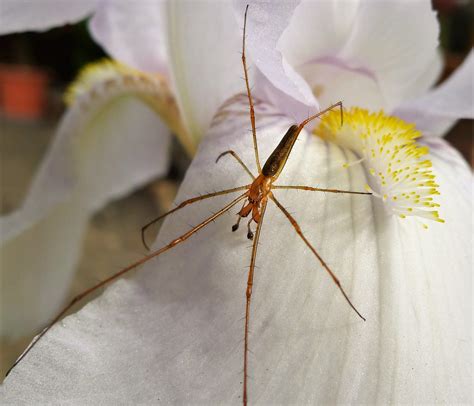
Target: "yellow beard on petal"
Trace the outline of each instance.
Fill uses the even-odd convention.
[[[371,185],[365,187],[376,196],[382,199],[389,211],[403,218],[410,216],[416,216],[444,223],[436,209],[440,205],[433,201],[433,196],[439,194],[432,169],[431,161],[424,156],[428,153],[428,147],[420,146],[416,141],[421,135],[414,125],[392,116],[385,115],[383,111],[373,113],[361,108],[354,107],[344,113],[344,122],[342,126],[339,111],[331,111],[323,116],[319,125],[315,128],[314,133],[320,137],[341,146],[351,149],[361,158],[358,162],[363,162],[371,178]]]
[[[67,105],[70,105],[82,96],[88,94],[99,84],[110,87],[121,87],[127,84],[131,87],[132,83],[137,89],[139,85],[151,87],[162,85],[166,82],[160,75],[152,75],[145,73],[116,61],[108,59],[104,59],[99,61],[88,64],[80,71],[77,77],[74,81],[67,89],[64,96],[64,99]]]
[[[99,111],[104,105],[118,97],[131,96],[139,98],[153,109],[176,135],[190,156],[194,155],[197,145],[196,141],[192,139],[183,121],[177,104],[167,79],[159,73],[151,74],[138,70],[113,60],[104,59],[97,62],[86,65],[80,72],[76,79],[66,90],[64,98],[67,106],[77,105],[86,113],[94,113]]]

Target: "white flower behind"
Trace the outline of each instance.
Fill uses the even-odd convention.
[[[403,101],[422,94],[433,85],[441,70],[441,60],[437,49],[439,26],[430,1],[416,0],[408,3],[404,1],[381,1],[362,0],[358,1],[302,1],[291,14],[288,9],[292,3],[278,2],[274,5],[276,13],[291,16],[288,26],[273,27],[273,17],[264,3],[253,4],[249,24],[249,32],[256,32],[261,35],[249,36],[249,46],[258,68],[270,83],[258,85],[264,87],[264,94],[270,93],[282,111],[286,111],[300,119],[304,119],[314,108],[307,98],[288,91],[284,79],[277,82],[272,73],[276,68],[277,59],[259,58],[266,43],[260,40],[263,35],[270,36],[274,30],[280,33],[278,40],[272,39],[281,55],[282,70],[290,71],[286,80],[296,83],[295,74],[304,79],[299,88],[311,89],[322,108],[340,100],[348,107],[355,106],[376,110],[383,109],[389,113]],[[288,101],[288,96],[300,103],[296,107]],[[242,11],[245,0],[236,2]]]

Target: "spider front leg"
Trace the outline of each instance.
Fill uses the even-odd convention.
[[[261,173],[261,167],[260,163],[256,132],[255,117],[254,106],[249,83],[247,63],[246,62],[245,42],[246,36],[247,14],[249,6],[248,4],[245,9],[244,20],[243,34],[242,49],[242,61],[245,79],[246,88],[249,105],[249,112],[251,124],[253,140],[253,144],[255,157],[257,168],[259,173]]]

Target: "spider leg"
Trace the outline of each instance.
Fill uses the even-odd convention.
[[[246,310],[245,321],[244,344],[244,370],[243,393],[243,404],[247,406],[248,392],[247,388],[248,366],[248,351],[249,353],[248,343],[250,308],[253,284],[254,273],[259,239],[267,204],[267,200],[263,200],[261,205],[260,218],[258,223],[253,241],[251,258],[246,292]]]
[[[277,206],[283,213],[287,218],[297,233],[304,242],[316,257],[332,279],[339,289],[348,303],[351,307],[357,314],[362,320],[367,321],[355,307],[350,300],[348,296],[342,287],[339,280],[332,271],[313,246],[309,242],[302,232],[300,227],[296,221],[293,217],[281,204],[275,197],[274,195],[269,196]]]
[[[190,204],[203,200],[217,196],[228,194],[234,192],[243,190],[248,189],[251,185],[246,185],[238,187],[224,190],[207,194],[194,197],[186,200],[180,203],[179,205],[158,217],[152,220],[143,226],[141,230],[141,234],[142,242],[146,249],[151,250],[145,240],[145,232],[150,226],[166,217],[167,216],[177,211]]]
[[[255,177],[254,176],[249,169],[241,159],[234,151],[230,150],[229,150],[222,153],[217,157],[216,162],[216,163],[224,156],[228,154],[231,154],[239,163],[254,181]]]
[[[349,194],[366,195],[372,195],[372,193],[368,192],[360,192],[343,190],[335,189],[330,189],[318,188],[309,186],[293,185],[272,185],[272,189],[282,189],[287,190],[292,189],[310,191],[326,192],[333,193]]]
[[[248,76],[248,72],[246,60],[245,49],[246,30],[247,16],[249,5],[247,5],[245,10],[244,21],[243,33],[242,50],[242,62],[244,71],[246,88],[249,104],[250,119],[251,123],[253,139],[253,144],[256,162],[259,174],[261,172],[261,167],[259,157],[258,147],[256,135],[255,115],[254,110],[254,106],[251,93]]]
[[[135,262],[131,264],[102,281],[91,287],[73,298],[70,303],[61,310],[54,318],[32,341],[22,354],[18,358],[13,365],[8,371],[6,375],[8,375],[13,369],[30,351],[38,342],[50,329],[51,327],[63,317],[72,306],[93,292],[107,284],[119,278],[130,271],[169,250],[175,246],[183,242],[200,230],[229,210],[239,202],[245,198],[248,194],[244,193],[238,197],[221,209],[203,221],[180,236],[176,238],[166,245]]]
[[[343,106],[342,101],[340,101],[336,103],[323,110],[322,110],[315,114],[309,117],[298,125],[299,128],[302,128],[311,121],[319,117],[329,111],[339,106],[341,118],[341,127],[343,124]]]

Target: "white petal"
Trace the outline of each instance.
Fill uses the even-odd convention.
[[[364,323],[357,318],[283,216],[270,205],[263,226],[256,271],[250,323],[250,402],[262,404],[411,403],[469,403],[471,395],[470,248],[469,201],[462,196],[449,166],[433,156],[442,188],[445,225],[435,225],[427,231],[415,224],[386,216],[381,203],[367,196],[346,196],[288,191],[277,195],[300,222],[304,232],[338,275],[352,299],[368,320]],[[230,233],[237,208],[184,243],[146,266],[134,278],[114,284],[103,296],[52,329],[3,384],[2,395],[4,402],[91,404],[110,403],[241,404],[243,316],[245,308],[245,290],[250,251],[244,232]],[[251,139],[236,136],[247,126],[247,107],[222,112],[193,162],[180,191],[178,201],[196,194],[249,182],[247,176],[230,157],[215,165],[215,157],[221,151],[232,147],[254,169]],[[346,151],[303,133],[279,182],[358,189],[367,181],[361,166],[342,171],[339,164],[351,157]],[[231,196],[191,206],[164,224],[157,246],[179,235],[230,200]],[[268,155],[289,122],[268,111],[259,134],[262,156]],[[458,174],[464,178],[472,176],[465,167]]]
[[[428,68],[437,61],[437,53],[439,26],[436,15],[431,6],[431,1],[425,0],[416,1],[393,1],[387,2],[365,1],[358,12],[351,35],[341,52],[342,59],[356,62],[371,70],[375,75],[382,89],[382,93],[386,101],[388,110],[399,104],[401,100],[424,93],[435,80],[439,71],[435,72],[436,76],[431,76],[428,84],[425,77],[420,81],[421,75],[426,75]]]
[[[465,118],[474,118],[474,51],[471,51],[461,66],[454,72],[450,78],[437,87],[421,97],[411,100],[405,102],[395,110],[394,114],[408,121],[416,123],[418,128],[422,131],[434,135],[443,135],[458,119]]]
[[[272,102],[278,106],[280,110],[294,115],[297,122],[307,118],[307,111],[313,112],[319,107],[309,86],[287,61],[284,54],[280,51],[278,44],[282,34],[288,25],[290,19],[299,1],[293,0],[292,1],[276,2],[271,3],[256,1],[251,3],[248,11],[246,44],[253,62],[263,76],[259,81],[263,81],[256,90],[256,95],[260,92],[272,96]],[[237,15],[243,16],[247,1],[239,0],[234,2]],[[295,106],[288,107],[288,96],[297,102]]]
[[[164,20],[164,3],[159,1],[132,2],[127,0],[104,1],[99,7],[90,22],[91,33],[95,40],[114,58],[136,68],[149,72],[157,72],[166,73],[167,69],[166,42],[166,28]]]
[[[289,62],[295,66],[303,65],[317,57],[331,55],[338,52],[343,47],[351,33],[352,28],[360,6],[361,0],[348,1],[350,2],[310,1],[301,1],[295,10],[289,24],[285,30],[279,42],[280,48]]]
[[[82,235],[89,217],[109,201],[123,195],[164,172],[167,168],[169,136],[168,129],[154,112],[141,101],[134,97],[115,94],[115,98],[106,98],[91,104],[93,108],[78,102],[64,117],[55,139],[38,172],[23,206],[12,214],[1,218],[2,244],[0,255],[2,260],[1,277],[9,287],[2,297],[1,318],[1,336],[17,337],[34,331],[48,320],[61,304],[70,282],[80,250]]]
[[[56,0],[3,0],[0,9],[0,35],[24,31],[42,31],[54,27],[76,22],[81,20],[92,14],[99,0],[82,0],[78,1]]]
[[[429,1],[382,1],[361,0],[350,2],[304,2],[296,9],[290,24],[282,37],[281,46],[283,53],[293,67],[305,77],[322,105],[342,99],[348,106],[355,105],[367,108],[383,108],[390,111],[403,100],[423,93],[433,84],[440,72],[441,65],[437,50],[438,23]]]
[[[328,106],[338,101],[342,101],[345,108],[349,108],[353,106],[361,107],[376,111],[382,108],[386,104],[379,85],[372,77],[345,68],[332,63],[315,63],[302,66],[298,69],[308,82],[317,96],[321,106]]]
[[[214,114],[221,103],[234,94],[245,90],[245,84],[240,78],[243,74],[240,54],[242,35],[240,29],[243,22],[243,13],[238,23],[228,0],[221,2],[201,2],[197,5],[187,2],[169,2],[167,6],[167,20],[168,24],[167,43],[170,59],[170,68],[179,105],[185,121],[191,134],[195,139],[199,139],[206,131]]]

